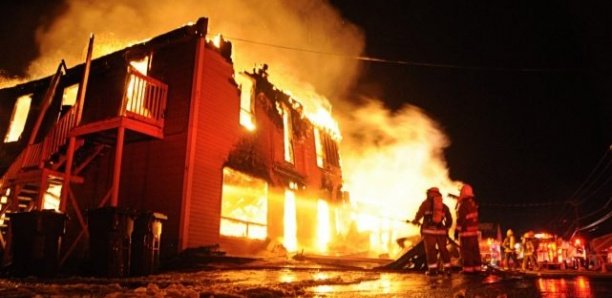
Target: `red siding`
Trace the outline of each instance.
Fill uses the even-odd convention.
[[[203,68],[200,81],[202,85],[201,91],[198,95],[199,104],[198,117],[192,187],[189,218],[188,247],[219,243],[219,234],[222,180],[222,168],[231,150],[238,139],[242,130],[239,124],[239,93],[237,87],[233,81],[233,67],[220,54],[213,50],[206,48],[203,58]]]
[[[195,40],[191,40],[184,42],[178,42],[154,51],[150,75],[168,84],[168,97],[165,115],[164,139],[126,144],[124,150],[121,181],[120,205],[128,207],[164,213],[168,218],[163,227],[163,250],[170,254],[176,251],[178,246],[181,204],[186,155],[189,109],[195,47]]]

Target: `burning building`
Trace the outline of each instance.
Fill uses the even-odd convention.
[[[1,216],[3,235],[7,233],[8,213],[34,210],[53,209],[70,214],[69,229],[63,244],[68,252],[83,244],[87,229],[86,210],[102,206],[158,211],[168,216],[163,228],[162,253],[171,255],[188,248],[219,244],[222,250],[232,254],[253,254],[271,241],[277,241],[290,251],[305,247],[325,250],[335,230],[335,206],[343,202],[341,170],[338,151],[339,134],[335,129],[317,124],[305,115],[299,101],[275,87],[267,80],[266,65],[251,72],[234,73],[230,43],[219,39],[218,44],[207,38],[207,19],[201,18],[194,24],[185,26],[143,42],[70,68],[61,63],[55,75],[0,90],[0,171]]]

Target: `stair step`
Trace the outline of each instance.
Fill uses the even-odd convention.
[[[33,201],[33,198],[31,197],[23,196],[19,196],[17,197],[20,202],[29,202]]]
[[[37,194],[39,193],[39,189],[29,189],[23,188],[25,189],[21,189],[20,194]]]

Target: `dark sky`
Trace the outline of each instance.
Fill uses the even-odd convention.
[[[375,63],[365,65],[366,71],[355,88],[356,94],[366,94],[383,98],[391,109],[407,103],[421,107],[439,122],[453,144],[445,152],[452,179],[472,183],[481,204],[481,220],[501,222],[503,227],[524,230],[530,228],[553,228],[563,230],[573,221],[573,207],[561,203],[571,199],[574,194],[585,201],[578,206],[579,215],[601,208],[612,195],[612,152],[608,152],[604,164],[591,178],[586,179],[612,144],[612,25],[608,22],[610,10],[605,7],[580,6],[578,2],[554,2],[549,5],[501,5],[486,0],[479,4],[472,1],[367,1],[333,0],[345,17],[366,31],[366,55],[385,59],[415,62],[411,65]],[[605,214],[605,210],[581,221],[583,225]],[[612,231],[609,219],[604,229]],[[526,204],[541,204],[546,206],[526,206]],[[585,180],[588,187],[579,188]],[[558,216],[570,221],[562,222]]]
[[[584,5],[581,1],[553,1],[547,5],[529,2],[525,5],[513,3],[502,5],[492,1],[431,1],[388,0],[377,1],[333,0],[332,4],[342,12],[343,16],[363,29],[366,35],[366,56],[412,62],[413,64],[365,63],[363,75],[355,86],[354,94],[382,97],[389,108],[395,109],[406,103],[421,107],[440,124],[452,143],[445,153],[452,179],[472,183],[480,202],[482,221],[497,221],[505,228],[524,230],[528,228],[565,230],[573,222],[574,208],[562,203],[574,198],[582,200],[578,207],[579,215],[588,214],[603,206],[612,195],[612,152],[607,152],[612,144],[612,24],[608,21],[610,9],[605,6]],[[54,1],[31,0],[27,8],[18,2],[9,0],[1,3],[0,50],[0,70],[9,75],[22,75],[28,62],[37,55],[33,42],[35,29],[48,23],[62,8]],[[606,214],[606,209],[582,220],[583,225]],[[525,204],[545,204],[538,207],[526,207]],[[603,158],[599,171],[592,172]],[[609,221],[603,228],[611,231]]]

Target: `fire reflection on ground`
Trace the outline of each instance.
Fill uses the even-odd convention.
[[[609,285],[609,276],[600,278],[588,277],[547,278],[541,277],[528,277],[518,274],[498,274],[467,276],[455,273],[449,277],[442,276],[428,277],[421,273],[405,272],[382,272],[370,270],[345,270],[334,268],[305,268],[297,267],[269,268],[220,269],[186,273],[167,273],[145,277],[137,277],[120,279],[88,278],[75,278],[40,281],[33,279],[0,279],[0,297],[65,296],[116,297],[134,297],[138,296],[207,297],[211,296],[228,297],[352,297],[360,296],[391,297],[582,297],[612,297],[612,289]]]
[[[589,279],[583,276],[578,276],[578,277],[566,279],[561,278],[557,279],[551,279],[539,278],[537,281],[537,285],[538,289],[542,294],[544,296],[555,296],[560,295],[563,297],[592,297],[593,295]]]

